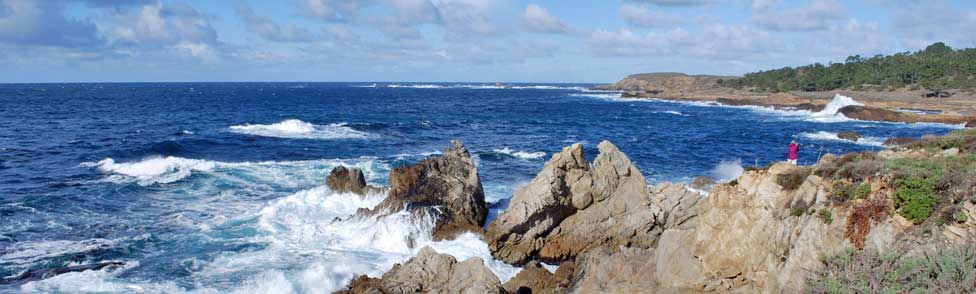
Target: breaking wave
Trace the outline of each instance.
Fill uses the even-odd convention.
[[[885,139],[876,137],[863,137],[859,138],[855,141],[846,140],[838,137],[838,133],[822,131],[816,132],[809,132],[801,133],[800,136],[805,138],[814,140],[831,141],[877,147],[883,147]]]
[[[506,147],[499,149],[494,149],[493,151],[498,153],[507,155],[515,157],[520,159],[527,160],[532,160],[544,158],[547,155],[546,152],[531,152],[514,150]]]
[[[296,119],[289,119],[273,124],[249,124],[230,126],[230,131],[235,133],[268,137],[299,139],[362,139],[371,137],[370,133],[357,130],[350,127],[345,123],[335,123],[327,125],[317,125]]]

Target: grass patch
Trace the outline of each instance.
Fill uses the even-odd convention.
[[[810,167],[796,167],[785,173],[777,175],[777,183],[782,187],[787,190],[794,190],[801,186],[802,184],[811,173],[813,169]]]
[[[806,280],[806,293],[976,293],[976,250],[971,245],[959,248],[944,249],[916,256],[912,256],[899,252],[892,252],[881,254],[872,250],[856,251],[850,250],[822,259],[823,267]]]
[[[831,224],[833,220],[831,211],[829,209],[825,208],[821,208],[818,213],[818,217],[826,224]]]

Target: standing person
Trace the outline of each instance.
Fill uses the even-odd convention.
[[[799,152],[799,145],[794,139],[789,145],[787,159],[788,157],[788,162],[794,165],[797,165],[797,161]]]

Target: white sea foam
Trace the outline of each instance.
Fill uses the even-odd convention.
[[[520,159],[527,160],[532,160],[544,158],[547,154],[544,152],[538,151],[540,152],[531,152],[514,150],[506,147],[499,149],[495,149],[492,151],[512,156]]]
[[[831,141],[855,144],[867,146],[883,147],[885,139],[876,137],[863,137],[859,138],[855,141],[846,140],[838,137],[838,133],[822,131],[816,132],[805,132],[800,134],[800,136],[809,139],[827,141]]]
[[[667,111],[660,111],[657,113],[671,114],[681,116],[689,116],[685,114],[678,111],[675,111],[669,110]]]
[[[864,104],[856,101],[852,98],[838,94],[835,94],[834,98],[821,111],[810,114],[810,118],[808,120],[819,122],[840,122],[849,121],[851,120],[839,112],[840,109],[847,106],[863,106]]]
[[[390,167],[369,157],[341,160],[342,159],[298,161],[289,161],[241,162],[233,163],[175,157],[169,157],[151,157],[138,161],[123,163],[117,163],[113,158],[107,158],[97,162],[84,162],[79,165],[83,167],[95,167],[101,172],[109,175],[104,181],[119,183],[129,183],[134,182],[144,186],[171,183],[184,179],[195,173],[201,173],[244,185],[252,185],[272,182],[276,185],[288,187],[298,187],[319,181],[330,172],[332,167],[340,165],[353,166],[361,169],[367,178],[374,179],[381,177],[382,172]],[[226,171],[221,174],[214,171]]]
[[[107,180],[117,182],[126,182],[133,181],[137,182],[141,185],[146,185],[171,183],[190,176],[194,172],[208,172],[214,169],[216,163],[211,161],[190,159],[175,157],[151,157],[141,161],[128,163],[116,163],[114,159],[107,158],[96,163],[82,163],[82,166],[96,167],[100,172],[114,174]]]
[[[371,137],[371,134],[351,128],[345,123],[335,123],[327,125],[317,125],[296,119],[289,119],[273,124],[248,124],[231,126],[229,130],[235,133],[259,136],[283,138],[302,139],[361,139]]]
[[[120,268],[115,269],[91,270],[66,273],[42,280],[29,282],[23,285],[19,290],[26,293],[182,293],[187,291],[172,282],[150,283],[138,283],[119,278],[116,276],[140,265],[137,261],[128,261]]]
[[[711,172],[714,178],[715,178],[720,182],[725,182],[733,180],[739,177],[744,171],[743,167],[740,160],[736,160],[732,161],[730,160],[728,161],[723,161],[714,167]]]

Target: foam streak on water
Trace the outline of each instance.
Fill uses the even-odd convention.
[[[300,139],[362,139],[371,137],[369,133],[356,130],[350,127],[345,123],[335,123],[327,125],[317,125],[299,120],[295,119],[289,119],[273,124],[249,124],[230,126],[230,131],[235,133],[259,136],[270,137]]]

